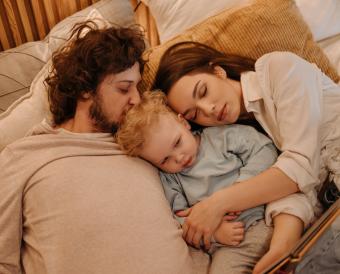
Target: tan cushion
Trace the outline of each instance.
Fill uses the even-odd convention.
[[[311,62],[316,64],[329,76],[338,83],[339,76],[325,55],[320,48],[314,41],[308,26],[304,21],[300,13],[293,0],[255,0],[252,4],[239,9],[228,9],[196,25],[180,35],[159,46],[150,49],[144,54],[148,60],[143,75],[143,81],[140,86],[142,90],[150,89],[156,73],[161,56],[167,48],[176,43],[187,40],[200,42],[211,46],[227,54],[235,54],[256,59],[266,53],[273,51],[291,51]]]

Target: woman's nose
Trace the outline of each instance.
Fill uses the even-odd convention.
[[[205,101],[201,100],[203,101],[197,102],[197,107],[198,105],[199,110],[201,110],[205,116],[209,116],[209,115],[213,114],[216,108],[215,104],[210,103],[206,101]]]

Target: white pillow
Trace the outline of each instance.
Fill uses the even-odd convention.
[[[36,76],[33,81],[30,88],[30,92],[21,97],[12,104],[5,112],[0,115],[0,152],[7,145],[24,136],[32,126],[42,121],[43,117],[49,114],[49,109],[46,88],[43,82],[48,74],[51,63],[51,61],[46,64]]]
[[[340,0],[294,0],[299,8],[302,15],[305,20],[309,26],[313,34],[315,40],[318,41],[335,35],[340,34]]]
[[[181,33],[185,30],[211,16],[220,13],[223,9],[240,7],[253,1],[251,0],[160,0],[142,0],[143,3],[149,7],[151,12],[155,19],[161,43]],[[297,5],[310,28],[316,41],[335,35],[340,33],[340,0],[296,0]]]
[[[51,61],[48,61],[36,76],[31,84],[29,93],[26,94],[17,100],[4,112],[0,116],[0,151],[7,145],[24,136],[28,132],[31,127],[40,122],[46,117],[50,116],[46,87],[44,81],[50,71]],[[57,30],[56,32],[60,38],[56,39],[48,37],[53,43],[52,48],[56,49],[63,44],[71,29],[74,23],[90,19],[96,22],[100,28],[109,24],[96,9],[91,8],[86,17],[75,17],[72,22],[69,17],[67,20],[68,24],[66,26],[63,21],[57,25],[56,24]]]
[[[155,19],[161,43],[162,43],[181,33],[185,30],[209,17],[217,14],[223,10],[229,8],[241,7],[253,1],[251,0],[142,0],[143,3],[148,6]]]

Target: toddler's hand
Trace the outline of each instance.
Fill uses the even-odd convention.
[[[244,237],[244,224],[241,222],[229,222],[223,221],[215,232],[214,237],[217,242],[222,244],[227,245],[235,246],[240,244]]]

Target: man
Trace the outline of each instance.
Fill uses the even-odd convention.
[[[141,100],[136,86],[141,79],[140,72],[143,65],[142,54],[145,47],[142,34],[139,29],[111,27],[99,30],[93,22],[87,22],[74,28],[70,42],[53,56],[53,70],[47,79],[48,91],[52,121],[44,121],[35,127],[28,136],[8,146],[0,155],[0,274],[17,273],[35,274],[46,273],[52,274],[103,273],[192,273],[192,266],[187,247],[180,237],[181,233],[172,218],[161,188],[157,172],[148,164],[142,161],[125,157],[114,142],[112,135],[127,111]]]

